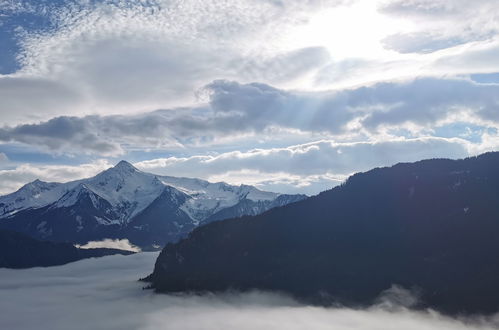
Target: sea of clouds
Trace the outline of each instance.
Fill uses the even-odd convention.
[[[54,330],[87,329],[132,329],[149,330],[174,329],[178,330],[229,329],[299,329],[362,330],[367,329],[392,330],[424,330],[429,329],[456,330],[495,329],[499,327],[498,317],[449,318],[432,311],[412,311],[405,308],[386,308],[386,303],[360,310],[344,308],[328,308],[305,306],[287,297],[269,293],[255,292],[244,294],[231,294],[196,296],[189,295],[179,296],[155,294],[150,290],[142,290],[144,284],[136,281],[151,272],[158,253],[138,253],[130,256],[111,256],[94,259],[88,259],[62,266],[21,270],[0,269],[0,329],[49,329]]]

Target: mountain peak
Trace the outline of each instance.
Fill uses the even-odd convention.
[[[138,169],[136,168],[130,163],[124,160],[122,160],[112,168],[119,169],[130,171],[138,171]]]
[[[38,179],[35,180],[25,185],[26,186],[41,186],[47,184],[47,182],[42,181]]]
[[[21,186],[20,190],[27,190],[31,191],[34,190],[38,190],[46,188],[52,184],[47,183],[38,179],[35,180],[26,184],[22,187]]]

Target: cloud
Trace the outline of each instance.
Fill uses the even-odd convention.
[[[262,79],[269,83],[281,83],[286,86],[329,61],[329,53],[325,48],[310,46],[283,47],[269,46],[291,28],[305,23],[309,16],[321,9],[340,5],[348,1],[257,1],[239,0],[227,2],[189,0],[111,1],[69,1],[62,5],[49,4],[29,5],[24,2],[6,8],[7,18],[25,12],[42,17],[51,24],[17,35],[22,50],[18,57],[22,69],[9,75],[0,76],[0,109],[5,109],[2,117],[5,122],[18,123],[64,114],[91,114],[130,113],[193,103],[196,90],[216,78],[255,80]],[[267,41],[267,47],[261,44],[262,39]]]
[[[497,120],[490,114],[495,114],[499,104],[499,84],[479,84],[463,79],[450,79],[420,78],[410,80],[380,83],[369,86],[330,92],[302,93],[284,91],[264,84],[241,84],[234,82],[216,81],[205,87],[212,92],[210,102],[215,113],[238,114],[242,117],[244,126],[259,130],[269,125],[277,125],[304,131],[327,132],[336,135],[344,134],[350,130],[355,131],[362,130],[375,131],[383,127],[399,127],[406,124],[429,128],[455,115],[464,113],[486,121]]]
[[[21,69],[9,75],[0,75],[0,107],[4,124],[14,125],[34,122],[61,115],[118,114],[133,114],[164,108],[190,105],[198,101],[194,97],[198,89],[216,79],[238,80],[242,83],[257,81],[284,89],[314,90],[426,75],[453,75],[478,69],[467,60],[498,32],[497,5],[494,1],[467,2],[463,1],[390,1],[381,3],[379,12],[367,1],[261,1],[238,0],[229,2],[189,0],[111,1],[72,1],[65,4],[36,4],[25,1],[7,1],[4,7],[8,16],[26,13],[42,15],[44,24],[40,29],[29,29],[18,36],[22,51],[19,55]],[[334,56],[335,40],[321,39],[317,43],[314,36],[327,36],[328,24],[307,32],[310,38],[297,42],[297,30],[312,24],[321,15],[349,5],[359,12],[347,12],[386,21],[392,16],[399,20],[413,22],[418,29],[397,29],[393,35],[384,35],[392,29],[382,29],[383,35],[374,34],[369,42],[377,45],[383,40],[387,47],[404,52],[426,52],[449,48],[461,43],[468,43],[467,47],[454,52],[442,52],[435,56],[393,56],[393,52],[386,52],[377,57],[367,52],[355,58],[339,59]],[[480,72],[497,72],[497,49],[490,47],[491,56],[479,56]],[[431,23],[429,28],[421,29],[420,19]],[[443,15],[446,29],[439,22]],[[354,31],[363,36],[367,31]],[[450,56],[456,57],[451,61],[445,61]]]
[[[353,172],[367,170],[373,167],[434,157],[460,158],[486,151],[496,150],[499,145],[497,130],[499,126],[499,84],[479,84],[467,79],[449,79],[421,78],[328,92],[300,92],[276,88],[266,84],[215,80],[201,91],[209,103],[202,106],[170,109],[131,115],[118,115],[73,117],[64,116],[37,123],[0,127],[0,140],[8,145],[21,143],[55,155],[65,154],[77,157],[83,154],[126,158],[130,153],[141,153],[139,159],[151,159],[137,164],[141,168],[168,175],[195,177],[232,183],[249,183],[271,191],[304,192],[312,194],[336,185]],[[2,182],[0,191],[7,192],[35,178],[69,180],[80,176],[63,172],[69,167],[52,168],[61,175],[48,175],[49,165],[37,171],[31,164],[0,172]],[[95,168],[102,169],[110,164],[104,162]],[[466,134],[472,127],[474,131],[473,135]],[[157,152],[149,155],[145,151]]]
[[[8,1],[7,16],[25,12],[42,15],[48,26],[26,31],[18,37],[23,50],[19,57],[23,68],[9,75],[0,75],[0,107],[4,124],[11,126],[42,121],[58,116],[126,114],[144,113],[152,110],[197,104],[196,91],[207,84],[213,89],[235,92],[235,87],[212,82],[217,79],[240,81],[246,92],[254,80],[283,89],[312,90],[369,83],[422,75],[440,75],[498,71],[496,47],[489,47],[490,55],[477,55],[497,29],[494,1],[481,1],[471,6],[467,1],[399,1],[383,2],[378,13],[364,1],[260,1],[237,0],[229,2],[189,0],[111,1],[81,1],[55,5]],[[380,57],[372,57],[369,53],[355,58],[339,59],[334,56],[334,48],[325,38],[321,44],[305,40],[294,42],[296,30],[311,24],[317,16],[354,4],[359,15],[366,12],[389,21],[386,14],[402,20],[433,22],[430,29],[398,31],[384,39],[387,46],[402,52],[426,52],[450,47],[471,40],[475,42],[458,51],[440,53],[436,56],[417,57],[395,56],[390,51]],[[329,113],[331,130],[338,128],[334,123],[352,119],[347,109],[332,113],[324,109],[314,110]],[[441,13],[453,30],[448,31],[440,27],[435,13]],[[326,35],[327,25],[308,32],[314,35]],[[320,107],[313,100],[305,101],[300,106]],[[118,151],[115,146],[110,146],[115,155]],[[462,31],[472,31],[469,36]],[[287,100],[289,107],[294,100]]]
[[[374,129],[380,126],[395,126],[407,123],[412,123],[424,127],[431,127],[441,121],[446,119],[450,116],[461,114],[471,114],[486,121],[491,118],[485,114],[484,110],[490,108],[497,108],[499,99],[497,95],[499,85],[479,85],[467,80],[459,79],[415,79],[417,80],[401,83],[384,83],[378,84],[372,88],[361,88],[352,92],[351,97],[359,103],[369,105],[378,104],[383,106],[377,111],[371,111],[362,122],[364,127]]]
[[[395,50],[400,53],[431,53],[440,50],[456,46],[467,42],[461,38],[456,36],[448,37],[437,34],[434,32],[426,32],[416,32],[403,34],[401,33],[391,35],[382,40],[387,49]]]
[[[56,159],[69,156],[76,162],[86,162],[93,157],[118,157],[138,160],[160,158],[185,159],[185,170],[169,165],[172,173],[240,183],[245,180],[270,190],[313,193],[338,183],[347,175],[359,168],[352,160],[373,164],[386,165],[405,157],[373,162],[353,154],[341,161],[332,156],[336,151],[316,141],[347,145],[361,142],[372,147],[379,143],[385,147],[376,150],[382,154],[390,141],[416,148],[416,140],[430,138],[436,149],[419,153],[421,157],[447,156],[458,157],[496,148],[499,144],[495,129],[499,128],[497,84],[479,84],[466,78],[467,74],[499,72],[497,34],[499,30],[496,1],[436,1],[422,0],[400,1],[283,1],[151,0],[145,1],[108,0],[59,2],[3,1],[0,5],[8,17],[33,22],[20,25],[16,41],[21,50],[17,57],[21,69],[8,75],[0,75],[0,141],[3,153],[17,161],[28,156],[9,154],[10,149],[27,148]],[[32,168],[25,170],[9,161],[9,171],[0,173],[0,192],[10,191],[35,176]],[[457,124],[480,126],[481,132],[472,140],[456,130],[440,140],[439,129]],[[326,154],[321,156],[308,149],[300,157],[295,151],[309,142]],[[316,165],[319,161],[330,162],[333,172]],[[273,157],[283,170],[268,165]],[[62,174],[59,178],[73,179],[73,175]],[[265,166],[261,170],[255,166],[259,160]],[[193,166],[207,166],[205,173]],[[353,148],[363,153],[362,143]],[[204,164],[212,156],[212,165]],[[349,173],[340,167],[352,167]],[[238,152],[247,158],[237,159]]]
[[[265,190],[280,192],[315,194],[339,184],[356,171],[365,171],[374,167],[392,165],[398,162],[406,162],[435,157],[462,158],[469,155],[492,150],[499,145],[499,139],[496,134],[485,132],[483,143],[473,143],[460,138],[425,137],[417,138],[405,138],[389,137],[384,140],[359,142],[337,142],[333,140],[322,140],[284,147],[253,149],[246,151],[231,151],[214,154],[197,154],[185,157],[175,156],[147,160],[134,163],[141,170],[161,175],[202,178],[211,181],[223,181],[233,184],[251,184]],[[11,169],[0,170],[0,193],[8,193],[14,191],[27,182],[37,179],[63,182],[92,176],[113,165],[104,159],[93,162],[80,165],[45,165],[23,164]]]
[[[288,52],[277,54],[273,57],[269,58],[243,59],[239,72],[241,72],[239,77],[250,81],[255,79],[268,82],[270,81],[281,86],[292,85],[293,80],[301,78],[309,73],[321,68],[330,62],[331,58],[328,50],[324,47],[315,46],[302,48]]]
[[[35,145],[54,152],[67,152],[86,153],[91,154],[96,153],[106,156],[114,156],[124,153],[119,144],[110,142],[104,137],[99,136],[99,131],[93,128],[91,119],[88,118],[84,119],[76,117],[57,117],[48,121],[37,124],[26,124],[17,126],[13,128],[0,128],[0,141],[11,142],[9,141],[19,142],[30,145]]]
[[[388,127],[399,128],[404,125],[429,129],[452,117],[460,115],[468,120],[493,121],[497,125],[495,114],[499,104],[499,84],[479,84],[463,79],[450,79],[420,78],[411,80],[380,83],[365,87],[320,93],[301,93],[284,91],[264,84],[240,84],[235,82],[215,81],[206,87],[212,92],[210,103],[215,113],[234,114],[240,115],[244,126],[259,130],[269,125],[277,125],[284,127],[313,132],[327,132],[335,135],[339,135],[354,131],[364,130],[372,133]]]
[[[243,183],[252,184],[264,189],[269,189],[275,191],[277,187],[281,192],[306,192],[310,194],[314,194],[338,184],[355,172],[368,170],[374,167],[392,165],[398,162],[406,162],[435,157],[462,158],[469,155],[469,144],[465,140],[427,137],[415,139],[397,139],[375,142],[338,143],[328,140],[314,142],[282,148],[256,149],[245,152],[236,151],[223,153],[218,155],[200,155],[188,157],[172,157],[155,159],[134,163],[140,169],[158,174],[177,176],[187,176],[203,178],[213,181],[224,181],[235,184]]]
[[[457,74],[484,73],[494,73],[499,72],[499,61],[496,56],[499,52],[499,40],[495,39],[475,46],[465,52],[456,54],[449,54],[438,59],[429,68],[443,72],[451,70]]]
[[[197,329],[201,330],[218,329],[303,329],[362,330],[367,329],[404,330],[486,330],[493,329],[498,325],[495,316],[453,319],[431,311],[412,311],[403,307],[390,309],[375,305],[367,309],[329,308],[306,306],[288,297],[271,293],[255,292],[243,294],[230,293],[217,295],[209,294],[201,296],[156,294],[149,290],[142,290],[143,283],[136,282],[138,278],[147,275],[152,269],[158,253],[140,253],[128,256],[112,256],[84,260],[62,266],[21,270],[0,269],[0,308],[3,312],[0,317],[0,328],[45,329],[94,329],[119,330],[136,329],[173,329],[178,330]]]
[[[0,170],[0,194],[4,194],[11,193],[27,183],[37,179],[50,182],[63,182],[90,177],[112,166],[107,160],[98,160],[91,163],[88,163],[75,166],[69,165],[44,165],[24,163],[9,169]]]
[[[33,121],[42,119],[60,113],[62,109],[71,109],[77,104],[84,101],[83,96],[71,87],[60,82],[40,77],[14,76],[4,76],[0,75],[0,112],[2,116],[2,123],[16,123],[22,121]]]
[[[350,135],[357,139],[389,130],[404,128],[416,134],[419,129],[426,135],[435,127],[458,119],[485,126],[498,127],[499,84],[479,84],[470,80],[421,78],[413,80],[376,84],[371,86],[332,92],[299,92],[283,90],[261,83],[242,84],[234,81],[216,80],[206,86],[203,91],[210,103],[205,106],[156,111],[133,115],[120,115],[75,117],[63,116],[34,124],[26,124],[0,128],[0,141],[24,143],[52,153],[79,153],[104,156],[119,156],[131,149],[182,149],[186,147],[207,146],[217,144],[222,145],[239,137],[258,139],[274,136],[277,130],[289,130],[285,134],[289,138],[304,133],[310,137],[319,134],[339,138]]]
[[[103,248],[124,250],[136,252],[141,252],[140,248],[130,243],[128,239],[105,239],[100,241],[90,241],[83,245],[75,245],[77,248],[86,249]]]
[[[498,15],[499,4],[493,0],[480,0],[471,2],[463,0],[442,0],[438,1],[424,0],[413,0],[409,1],[393,0],[382,3],[379,8],[381,12],[394,16],[407,18],[415,23],[417,27],[415,31],[394,34],[385,38],[384,43],[388,48],[396,50],[402,53],[422,53],[433,52],[463,44],[491,39],[499,32]]]
[[[51,153],[80,154],[107,156],[118,156],[125,153],[125,146],[129,149],[150,148],[157,149],[174,148],[178,149],[188,145],[192,146],[200,142],[208,144],[225,134],[236,135],[249,132],[238,123],[239,116],[216,115],[210,108],[193,108],[150,112],[138,115],[85,116],[81,117],[59,116],[43,122],[0,128],[0,141],[7,142],[23,143],[37,148],[42,151]]]

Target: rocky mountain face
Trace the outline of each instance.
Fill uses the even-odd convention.
[[[134,252],[122,250],[100,248],[90,249],[80,249],[68,243],[58,243],[36,240],[26,235],[12,231],[0,230],[0,267],[7,268],[20,268],[43,267],[60,265],[86,258],[96,257],[100,257],[108,255],[120,254],[125,255],[131,254]]]
[[[91,178],[65,183],[50,183],[37,180],[24,186],[14,193],[0,197],[0,228],[9,229],[27,234],[35,238],[54,241],[80,243],[107,238],[127,238],[133,243],[145,249],[152,249],[177,240],[201,224],[230,217],[259,214],[271,208],[304,199],[305,195],[284,195],[261,191],[251,186],[234,186],[223,183],[211,183],[203,180],[160,176],[140,171],[124,160],[115,166]]]
[[[286,292],[300,298],[320,303],[339,303],[352,306],[369,305],[384,291],[397,284],[416,293],[421,307],[431,307],[447,313],[495,313],[499,308],[499,177],[499,153],[488,153],[480,156],[461,160],[439,159],[400,164],[387,168],[380,168],[351,176],[343,185],[302,201],[268,211],[257,216],[215,222],[196,229],[185,239],[165,247],[157,260],[154,271],[148,279],[156,290],[161,292],[238,290],[259,289]]]

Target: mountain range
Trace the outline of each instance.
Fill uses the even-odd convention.
[[[132,243],[146,250],[162,247],[168,242],[173,242],[184,236],[199,225],[227,218],[258,214],[274,207],[288,204],[304,199],[306,195],[288,195],[262,191],[247,185],[234,186],[222,182],[212,183],[204,180],[155,175],[141,171],[126,161],[121,161],[115,166],[91,178],[64,183],[45,182],[37,180],[27,184],[15,192],[0,197],[0,229],[6,229],[24,233],[34,238],[59,242],[84,243],[108,238],[115,239],[127,239]]]
[[[216,222],[197,228],[185,238],[174,244],[167,244],[158,257],[153,273],[146,279],[157,292],[194,292],[261,289],[288,293],[303,300],[324,304],[341,304],[351,306],[367,306],[376,301],[377,297],[395,284],[413,291],[419,299],[418,307],[430,307],[446,313],[495,313],[499,308],[499,153],[488,153],[480,156],[459,160],[436,159],[396,165],[353,175],[342,185],[299,202],[269,210],[263,214]]]

